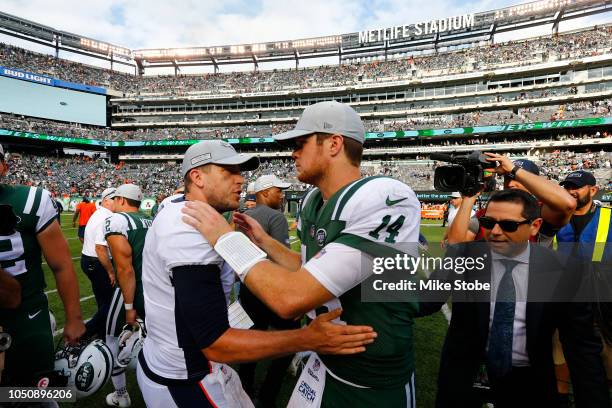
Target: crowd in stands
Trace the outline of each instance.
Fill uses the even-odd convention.
[[[234,92],[259,92],[347,85],[363,82],[378,82],[418,77],[467,72],[499,66],[521,65],[608,53],[612,47],[612,34],[610,26],[554,36],[546,36],[534,39],[476,46],[454,51],[446,51],[428,55],[412,56],[391,60],[301,68],[297,70],[282,70],[159,76],[137,76],[86,65],[29,51],[13,46],[0,43],[0,65],[20,69],[74,82],[105,87],[129,94],[159,93],[173,95],[195,92],[221,93]]]
[[[66,123],[2,113],[0,117],[0,129],[47,134],[57,136],[119,141],[208,139],[219,138],[240,138],[247,137],[256,138],[267,137],[293,128],[294,123],[201,128],[195,127],[143,128],[132,130],[117,130],[101,127],[70,123]],[[382,120],[363,120],[368,132],[376,132],[445,128],[515,124],[591,117],[612,116],[612,99],[598,100],[558,105],[535,106],[518,109],[516,113],[511,110],[478,111],[456,114],[408,116],[404,119]]]
[[[117,164],[110,164],[106,159],[81,155],[57,157],[14,153],[7,155],[9,167],[8,183],[38,186],[48,189],[54,196],[83,195],[99,196],[104,189],[129,182],[140,185],[147,196],[154,197],[161,193],[170,194],[181,184],[179,164],[171,162],[148,162],[144,163],[124,162]],[[543,175],[558,181],[564,178],[569,172],[579,169],[594,171],[601,188],[609,188],[612,181],[612,152],[605,151],[581,153],[564,150],[558,150],[551,152],[537,152],[530,158],[540,165]],[[386,159],[384,160],[367,160],[362,163],[362,174],[367,175],[385,175],[397,178],[405,182],[415,190],[432,190],[434,170],[443,163],[424,160]],[[303,191],[307,186],[297,180],[293,162],[288,158],[263,161],[257,171],[245,172],[245,185],[263,174],[274,174],[292,183],[292,190]]]

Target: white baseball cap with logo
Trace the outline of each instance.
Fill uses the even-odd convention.
[[[113,187],[105,189],[102,193],[101,198],[102,201],[108,199],[112,199],[115,197],[117,189]]]
[[[181,173],[183,178],[192,169],[206,164],[229,165],[239,165],[241,171],[254,170],[259,166],[259,160],[256,156],[245,154],[240,154],[227,142],[219,140],[206,140],[195,144],[189,147],[185,153],[181,168]]]
[[[286,189],[290,187],[292,183],[286,183],[281,180],[275,175],[263,175],[258,178],[255,182],[254,191],[257,193],[268,189],[273,187],[277,187],[281,189]]]
[[[114,197],[122,197],[137,201],[143,201],[143,195],[141,189],[137,185],[131,184],[123,184],[116,189]]]
[[[353,139],[363,144],[365,140],[365,128],[361,119],[356,111],[348,105],[334,101],[324,101],[308,106],[303,112],[294,129],[290,131],[273,136],[276,141],[283,141],[317,133],[336,134]]]

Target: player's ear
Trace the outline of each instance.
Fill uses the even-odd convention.
[[[341,152],[344,145],[344,140],[342,136],[335,134],[329,138],[330,142],[329,149],[330,147],[330,153],[334,156],[338,155]]]

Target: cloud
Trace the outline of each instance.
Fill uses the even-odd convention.
[[[485,11],[515,4],[517,0],[480,0],[462,1],[440,0],[423,5],[422,0],[312,0],[302,1],[262,0],[228,0],[222,1],[200,0],[107,0],[103,1],[57,0],[51,4],[46,0],[3,0],[3,11],[62,30],[105,41],[132,49],[224,45],[276,41],[345,33],[413,23],[468,13]],[[608,15],[600,15],[579,21],[563,22],[561,28],[565,30],[605,21]],[[529,29],[523,36],[550,34],[550,27]],[[505,40],[516,38],[517,33],[510,33],[500,37]]]

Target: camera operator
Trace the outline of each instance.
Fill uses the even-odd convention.
[[[543,220],[543,224],[535,240],[548,246],[552,244],[553,237],[560,228],[568,223],[576,207],[576,200],[559,185],[539,175],[539,167],[531,161],[524,159],[512,162],[507,156],[491,153],[485,153],[487,162],[498,163],[494,173],[504,176],[504,189],[516,189],[528,192],[537,198],[540,204],[541,216]],[[448,243],[451,244],[475,240],[480,233],[477,217],[480,215],[478,211],[474,217],[470,217],[470,213],[480,193],[470,196],[464,196],[454,221],[447,230]]]

